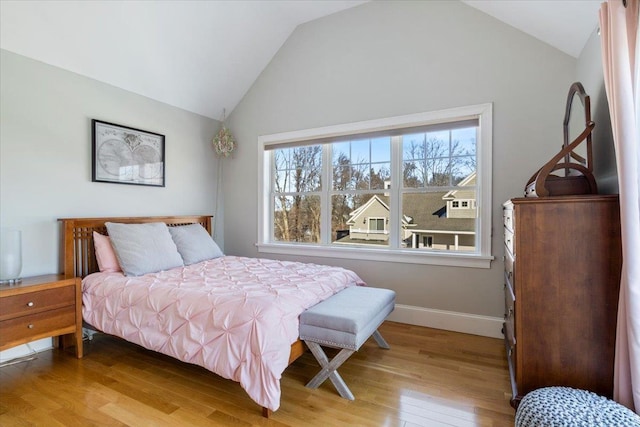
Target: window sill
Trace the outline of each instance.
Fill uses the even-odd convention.
[[[410,250],[394,250],[377,248],[373,249],[365,248],[341,248],[341,247],[298,244],[274,243],[261,243],[256,245],[259,253],[265,253],[333,258],[373,261],[432,265],[489,269],[494,257],[479,254],[433,253],[418,252]]]

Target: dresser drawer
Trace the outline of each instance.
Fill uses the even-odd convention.
[[[513,318],[515,307],[515,295],[513,289],[508,281],[505,281],[504,289],[505,297],[505,319]]]
[[[508,249],[509,253],[514,256],[516,255],[515,251],[515,237],[514,232],[506,228],[504,230],[504,240],[506,249]]]
[[[504,207],[503,210],[503,221],[504,227],[512,231],[515,229],[514,219],[514,211],[512,207]]]
[[[514,329],[514,317],[512,311],[509,317],[505,318],[504,329],[505,338],[508,343],[510,348],[514,348],[516,344],[516,339]]]
[[[75,286],[65,286],[57,288],[41,290],[36,292],[32,292],[14,295],[0,299],[0,320],[4,320],[63,307],[75,305]]]
[[[510,253],[506,251],[505,252],[504,260],[505,276],[506,278],[510,284],[513,289],[514,281],[514,272],[515,264],[514,259]]]
[[[505,280],[504,288],[505,300],[505,314],[504,318],[505,322],[504,327],[504,332],[505,338],[509,345],[511,347],[515,346],[516,342],[515,331],[514,327],[515,307],[515,295],[512,287],[509,281]],[[505,279],[507,278],[505,271]]]
[[[74,332],[76,325],[76,319],[75,306],[69,306],[61,308],[22,316],[7,320],[0,321],[0,348],[4,348],[8,344],[22,341],[27,342],[40,337],[46,337],[51,336],[54,332],[69,329],[69,330],[57,334]]]

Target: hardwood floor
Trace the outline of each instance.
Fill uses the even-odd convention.
[[[0,425],[6,426],[255,426],[514,426],[514,410],[509,406],[510,390],[508,373],[502,340],[388,322],[379,329],[392,348],[384,351],[371,339],[338,370],[356,397],[355,401],[342,400],[328,380],[317,391],[303,387],[320,369],[310,351],[292,364],[283,374],[281,407],[269,419],[261,418],[261,408],[250,399],[238,384],[221,378],[200,367],[183,363],[109,336],[96,335],[92,341],[85,341],[85,357],[80,360],[73,358],[73,349],[63,351],[56,349],[39,353],[36,360],[0,368]]]

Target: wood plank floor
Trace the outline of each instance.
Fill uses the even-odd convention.
[[[501,340],[388,322],[379,329],[392,348],[384,351],[371,339],[338,370],[356,397],[355,401],[342,400],[328,380],[317,391],[303,387],[320,369],[310,351],[292,364],[283,374],[281,407],[268,419],[262,418],[260,409],[237,384],[193,365],[185,364],[110,336],[96,335],[92,341],[85,341],[85,358],[74,359],[72,351],[55,349],[37,354],[38,359],[0,368],[0,425],[6,426],[324,426],[514,426],[514,410],[509,406],[510,388],[503,344]]]

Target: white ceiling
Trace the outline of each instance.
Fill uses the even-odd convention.
[[[605,0],[460,0],[468,5],[478,9],[576,58],[579,56],[589,37],[598,26],[598,13],[601,3]]]
[[[194,1],[33,1],[0,0],[0,48],[8,50],[110,84],[189,111],[220,120],[224,109],[230,113],[285,41],[298,25],[364,3],[360,0]],[[511,25],[577,58],[596,25],[600,0],[461,0],[467,4]]]

